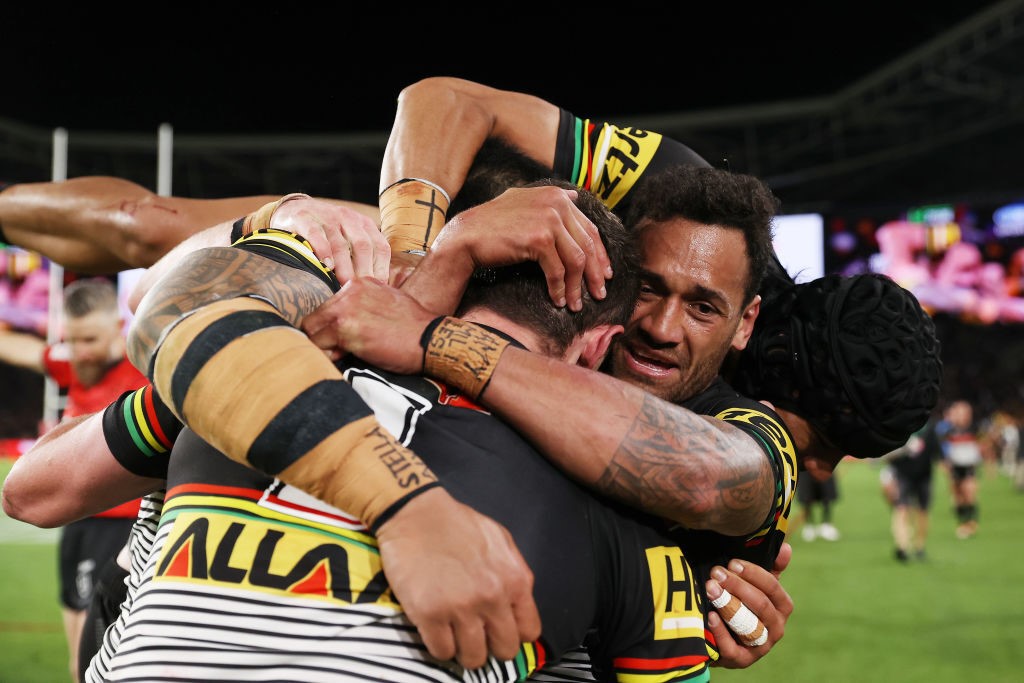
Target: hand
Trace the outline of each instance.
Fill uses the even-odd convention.
[[[274,212],[270,223],[271,227],[299,234],[309,241],[317,257],[329,268],[333,269],[339,281],[343,284],[356,277],[371,277],[383,282],[387,281],[391,254],[390,247],[377,226],[369,217],[349,207],[314,198],[289,200],[281,204]]]
[[[442,489],[435,488],[413,498],[378,529],[377,537],[385,574],[394,594],[412,623],[417,627],[430,654],[442,660],[456,658],[463,667],[478,668],[484,664],[489,653],[502,660],[510,660],[518,653],[521,643],[535,641],[541,634],[540,617],[532,595],[533,576],[506,529],[490,518],[458,502]]]
[[[368,278],[360,278],[349,282],[338,292],[302,321],[301,328],[318,347],[326,351],[329,357],[336,360],[346,353],[351,353],[368,362],[390,371],[405,374],[416,374],[423,370],[423,350],[419,342],[424,329],[436,316],[402,291]]]
[[[594,298],[601,299],[605,297],[605,280],[611,277],[610,262],[596,227],[574,204],[576,191],[550,186],[509,189],[495,199],[460,213],[443,228],[432,247],[432,251],[463,250],[468,253],[475,267],[506,265],[529,261],[538,262],[545,273],[551,298],[556,305],[568,305],[571,310],[581,310],[583,281]]]
[[[788,565],[792,556],[792,546],[788,543],[783,543],[772,571],[768,572],[760,566],[741,560],[731,560],[729,568],[715,567],[711,570],[712,579],[707,582],[706,589],[709,599],[716,599],[724,588],[737,597],[754,613],[767,628],[768,640],[764,645],[749,648],[738,641],[716,612],[709,612],[707,622],[718,643],[720,658],[712,665],[731,669],[748,667],[769,652],[784,635],[785,625],[795,608],[792,599],[782,586],[778,578]]]

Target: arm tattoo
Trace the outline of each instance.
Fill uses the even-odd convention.
[[[770,501],[775,485],[773,471],[769,460],[758,445],[746,435],[725,433],[734,429],[714,418],[699,415],[651,396],[645,396],[640,412],[596,486],[601,492],[635,507],[669,518],[688,527],[719,530],[725,533],[745,533],[754,531],[767,514],[766,501]],[[751,448],[737,447],[739,442],[746,446],[746,440]],[[737,525],[748,531],[736,531]]]
[[[129,356],[136,367],[147,368],[164,332],[185,313],[217,300],[244,295],[258,295],[273,305],[287,321],[297,326],[303,317],[312,311],[331,296],[331,290],[315,276],[247,251],[233,248],[207,248],[195,252],[157,282],[143,301],[129,336]]]

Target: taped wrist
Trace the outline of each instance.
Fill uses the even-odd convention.
[[[415,178],[404,178],[387,187],[379,196],[381,231],[389,243],[393,253],[405,253],[420,257],[426,254],[445,222],[450,200],[444,189],[429,181]]]
[[[421,338],[421,345],[424,349],[423,372],[456,388],[464,395],[473,400],[477,400],[487,387],[501,356],[511,342],[479,325],[449,316],[443,316],[431,321]]]
[[[151,384],[133,391],[125,392],[105,409],[102,420],[103,433],[108,447],[119,463],[129,471],[140,476],[166,478],[169,453],[183,425],[155,392]]]
[[[178,417],[196,433],[233,460],[281,480],[358,517],[373,530],[412,497],[438,484],[434,475],[417,456],[400,444],[381,426],[369,408],[324,354],[300,331],[288,324],[269,303],[248,296],[211,303],[179,319],[163,338],[149,370],[155,387]]]
[[[302,193],[290,193],[273,202],[269,202],[252,213],[237,220],[232,226],[231,239],[232,244],[242,237],[251,234],[255,231],[270,228],[274,212],[285,202],[295,199],[309,199],[309,195]]]

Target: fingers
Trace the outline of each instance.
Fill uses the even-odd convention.
[[[327,267],[333,270],[341,283],[360,277],[371,277],[381,281],[387,280],[390,257],[390,248],[376,224],[368,217],[348,207],[310,198],[286,202],[272,215],[271,226],[302,235],[311,245],[317,257]]]
[[[749,646],[757,646],[765,644],[768,638],[767,630],[763,623],[750,610],[743,602],[723,588],[719,596],[710,602],[733,632],[738,635],[743,643]]]
[[[791,544],[787,542],[784,542],[781,547],[776,559],[772,572],[778,579],[781,574],[788,566],[792,558],[793,548]]]
[[[715,637],[720,656],[715,665],[727,668],[745,668],[764,656],[784,635],[786,623],[793,610],[793,600],[782,587],[776,575],[757,565],[744,561],[734,560],[729,563],[729,570],[717,566],[711,569],[711,579],[704,585],[709,601],[732,606],[723,615],[713,612],[708,613],[707,624]],[[742,635],[737,635],[724,621],[738,615],[741,623],[736,625],[737,630],[756,636],[757,625],[751,625],[751,618],[756,619],[765,629],[765,639],[761,644],[753,645],[745,643]],[[791,546],[779,553],[783,570],[788,564],[792,550]]]
[[[553,264],[551,272],[545,267],[550,289],[556,288],[564,291],[564,299],[570,310],[577,311],[582,309],[583,286],[587,286],[592,298],[602,299],[606,296],[605,281],[611,274],[610,262],[596,226],[580,210],[574,203],[570,202],[560,216],[564,230],[556,233],[556,250],[564,267],[561,277],[563,287],[558,287],[558,275]],[[567,197],[574,198],[575,192],[566,190]],[[552,298],[558,303],[553,290]]]

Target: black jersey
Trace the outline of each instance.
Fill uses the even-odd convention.
[[[544,629],[540,642],[525,644],[515,661],[489,663],[485,671],[464,671],[452,663],[432,660],[387,587],[374,538],[358,520],[295,489],[231,461],[186,429],[178,438],[170,460],[167,495],[159,530],[132,608],[123,625],[120,646],[109,662],[109,679],[168,680],[176,676],[194,679],[247,680],[255,668],[276,670],[284,679],[353,681],[360,677],[382,680],[519,680],[581,643],[590,628],[601,632],[601,660],[608,662],[610,676],[637,680],[707,680],[709,659],[717,656],[705,639],[703,593],[681,550],[660,522],[601,501],[568,479],[503,422],[435,382],[356,366],[344,368],[345,377],[374,410],[383,425],[427,462],[453,496],[505,524],[534,572],[536,598]]]

